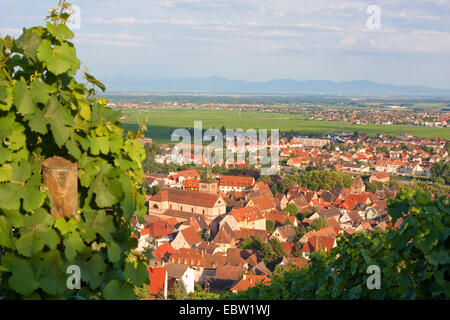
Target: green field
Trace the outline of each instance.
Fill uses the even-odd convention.
[[[323,121],[307,120],[303,115],[299,114],[268,113],[254,112],[246,112],[222,110],[197,110],[184,109],[180,110],[158,110],[146,112],[140,111],[124,111],[123,113],[126,117],[123,121],[125,130],[137,130],[137,123],[147,124],[148,130],[145,135],[152,138],[157,143],[166,143],[170,142],[170,135],[173,130],[177,128],[192,128],[194,125],[194,121],[202,120],[204,129],[213,128],[219,129],[223,126],[228,129],[235,129],[239,128],[246,129],[252,128],[259,129],[278,129],[283,132],[294,130],[299,135],[312,135],[321,134],[329,132],[354,132],[365,133],[370,136],[374,136],[378,133],[385,135],[396,135],[404,133],[409,133],[415,136],[424,137],[440,137],[450,140],[450,130],[446,128],[434,128],[398,125],[354,125],[338,121]]]

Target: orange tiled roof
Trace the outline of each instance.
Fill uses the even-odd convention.
[[[171,188],[164,188],[154,196],[151,199],[151,201],[161,202],[168,201],[187,204],[191,205],[207,207],[213,207],[217,201],[220,196],[212,194],[205,193],[201,193],[197,191],[187,190],[182,190]]]
[[[242,187],[248,188],[253,186],[254,182],[255,181],[253,177],[230,176],[229,176],[221,176],[219,181],[219,185],[221,186]]]
[[[149,298],[152,299],[156,299],[156,295],[157,296],[161,297],[163,295],[164,287],[166,279],[167,271],[165,267],[154,268],[148,267],[150,286],[150,293]]]
[[[269,285],[270,281],[270,280],[267,276],[263,275],[244,275],[244,278],[242,279],[233,287],[230,290],[234,292],[239,291],[247,290],[248,288],[253,287],[260,283],[267,285]]]
[[[232,210],[229,214],[233,216],[237,222],[241,222],[245,221],[250,222],[262,219],[264,219],[264,215],[261,212],[257,207],[245,207],[241,208]]]

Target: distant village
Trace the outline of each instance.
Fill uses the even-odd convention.
[[[406,125],[443,128],[450,128],[450,108],[434,109],[413,109],[400,105],[378,105],[368,106],[364,108],[344,107],[326,107],[323,105],[316,106],[310,105],[305,106],[284,104],[270,106],[255,104],[205,104],[199,105],[191,103],[186,103],[169,102],[162,104],[156,104],[150,103],[146,104],[120,103],[118,104],[112,103],[108,105],[113,108],[145,111],[155,109],[166,109],[170,110],[177,109],[186,109],[193,108],[209,110],[236,110],[249,112],[254,111],[262,113],[303,114],[307,120],[326,121],[340,121],[351,124],[366,125],[372,124],[393,125]]]
[[[325,134],[319,138],[298,137],[286,138],[281,138],[279,145],[271,147],[279,150],[281,165],[285,164],[284,169],[290,172],[292,168],[299,169],[304,169],[309,166],[321,166],[325,168],[332,168],[338,171],[351,173],[378,174],[376,179],[386,180],[386,174],[391,175],[430,177],[430,170],[433,163],[444,161],[448,158],[447,141],[442,138],[421,138],[406,134],[394,137],[378,135],[370,138],[366,134],[344,133]],[[194,153],[173,155],[171,146],[164,146],[161,154],[155,156],[155,161],[162,164],[172,164],[182,165],[195,162]],[[245,167],[248,163],[236,160],[224,161],[211,165],[224,166],[228,168],[236,166]],[[258,152],[267,146],[255,146],[247,145],[248,150]],[[236,144],[224,151],[224,155],[228,151],[236,153],[240,150]],[[196,164],[204,165],[209,161],[203,156]],[[254,168],[260,168],[262,163],[257,163]],[[147,143],[152,141],[148,137]],[[276,170],[282,170],[279,166]]]
[[[150,286],[150,298],[167,299],[170,289],[181,283],[188,294],[194,292],[199,286],[207,292],[242,291],[261,283],[269,284],[274,273],[307,266],[312,252],[326,252],[337,246],[337,237],[360,232],[375,232],[397,227],[402,222],[400,218],[394,226],[387,212],[387,199],[395,197],[398,190],[394,189],[367,190],[361,176],[368,176],[368,182],[388,183],[393,176],[429,177],[432,164],[438,162],[448,162],[448,141],[440,138],[419,138],[408,135],[396,137],[369,137],[363,134],[335,133],[314,138],[302,137],[282,137],[278,148],[282,164],[278,168],[284,176],[313,167],[350,174],[353,178],[350,187],[334,187],[329,190],[309,190],[305,187],[292,186],[285,192],[274,192],[272,180],[245,176],[213,173],[212,167],[203,161],[191,169],[174,171],[166,174],[151,172],[145,173],[145,182],[148,187],[158,186],[158,192],[147,196],[148,211],[143,224],[134,217],[133,224],[139,232],[137,252],[151,251],[152,259],[149,266]],[[161,153],[155,156],[155,161],[161,164],[175,163],[181,165],[192,162],[193,155],[176,159],[171,158],[171,146],[162,146]],[[221,163],[226,168],[241,167],[248,165],[240,163]],[[142,145],[151,144],[151,138],[141,139]]]

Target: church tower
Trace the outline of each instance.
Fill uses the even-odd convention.
[[[360,194],[364,193],[366,189],[364,184],[360,176],[358,175],[355,180],[351,187],[351,193],[354,194]]]
[[[204,176],[199,183],[199,192],[213,194],[217,194],[218,192],[217,183],[216,179],[212,177],[212,169],[210,165],[205,166],[205,172]]]

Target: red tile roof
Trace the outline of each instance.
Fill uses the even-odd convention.
[[[195,228],[196,227],[190,227],[180,231],[183,237],[186,241],[188,243],[192,246],[192,245],[196,245],[202,242],[202,240],[198,234]]]
[[[148,267],[150,286],[150,293],[149,298],[151,299],[155,299],[163,297],[167,271],[165,267],[154,268]]]
[[[245,207],[241,208],[232,210],[229,214],[233,216],[237,222],[241,222],[245,221],[250,222],[262,219],[264,219],[264,216],[258,208],[259,207]]]
[[[159,261],[161,261],[162,257],[165,256],[169,257],[177,251],[168,243],[164,243],[153,251],[153,256]]]
[[[213,207],[219,198],[219,196],[217,195],[205,193],[201,193],[197,191],[187,190],[182,190],[171,188],[164,188],[154,196],[151,199],[151,201],[161,202],[168,201],[187,204],[191,205],[207,207]]]
[[[260,283],[267,285],[271,284],[270,283],[270,279],[267,276],[263,275],[244,275],[244,278],[239,281],[235,286],[230,289],[232,292],[236,292],[246,290],[251,287],[253,287]]]
[[[253,177],[230,176],[221,176],[219,180],[219,185],[222,186],[241,187],[248,188],[252,187],[255,181]]]

